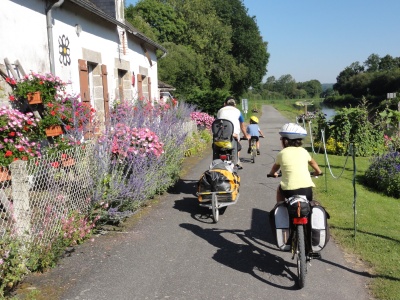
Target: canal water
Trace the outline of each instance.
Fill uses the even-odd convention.
[[[329,120],[336,114],[336,112],[335,108],[330,107],[323,105],[322,104],[320,110],[326,115],[326,119]]]

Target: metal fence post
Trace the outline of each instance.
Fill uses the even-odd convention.
[[[24,241],[28,241],[31,235],[30,233],[31,225],[31,212],[29,202],[29,188],[27,166],[27,161],[17,160],[10,165],[11,172],[12,176],[12,195],[14,211],[15,229],[18,236],[24,239]]]

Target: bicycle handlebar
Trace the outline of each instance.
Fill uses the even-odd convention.
[[[241,137],[240,140],[249,140],[245,137]],[[263,138],[265,137],[260,135],[259,138]]]
[[[317,174],[315,176],[314,172],[310,172],[310,176],[313,177],[318,178],[318,176],[323,176],[323,173]],[[278,176],[274,176],[274,175],[267,174],[267,177],[273,177],[271,178],[281,177],[282,175],[281,171],[280,173],[279,171]]]

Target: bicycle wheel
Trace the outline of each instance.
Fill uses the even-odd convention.
[[[217,223],[219,219],[219,214],[218,203],[217,196],[214,192],[212,195],[212,212],[214,223]]]
[[[307,267],[305,249],[305,243],[304,228],[301,224],[296,227],[297,249],[297,262],[298,280],[298,284],[301,289],[305,286],[305,280],[307,271]]]
[[[256,149],[256,145],[254,139],[251,144],[251,157],[252,163],[255,163],[255,158],[257,154]]]

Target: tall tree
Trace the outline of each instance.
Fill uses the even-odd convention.
[[[301,83],[298,83],[297,86],[298,89],[304,89],[309,97],[313,98],[320,97],[321,94],[323,89],[321,83],[317,80],[312,80]]]
[[[203,89],[210,89],[210,83],[209,78],[205,75],[206,73],[203,57],[202,55],[198,54],[190,47],[182,45],[177,45],[171,42],[165,43],[162,45],[168,50],[168,55],[159,61],[159,79],[173,85],[177,90],[177,96],[184,95],[194,88]]]
[[[246,71],[245,76],[234,81],[233,90],[235,94],[241,94],[251,86],[255,86],[261,83],[262,79],[266,73],[269,59],[269,54],[267,51],[267,42],[264,42],[258,28],[255,17],[249,17],[247,9],[242,2],[242,0],[213,0],[218,15],[224,24],[231,26],[232,30],[232,35],[231,39],[232,45],[231,53],[239,66],[244,65]]]
[[[396,62],[394,58],[390,55],[385,55],[387,56],[382,57],[379,64],[379,70],[382,71],[388,71],[393,69],[396,68]]]
[[[155,0],[140,0],[135,6],[131,5],[126,8],[125,13],[125,18],[134,26],[140,30],[145,28],[146,32],[142,32],[146,35],[147,29],[141,22],[142,19],[152,30],[156,37],[155,40],[162,43],[165,42],[171,42],[179,44],[184,36],[187,29],[187,24],[180,14],[169,4],[163,1]]]
[[[289,98],[294,98],[296,94],[296,90],[297,86],[296,82],[293,77],[289,74],[285,75],[283,75],[277,80],[276,85],[277,91],[281,93],[285,96]]]
[[[247,15],[247,11],[240,0],[141,0],[134,6],[129,6],[126,10],[127,19],[141,30],[153,29],[151,33],[168,51],[168,55],[160,61],[160,79],[178,88],[182,94],[199,89],[220,90],[239,95],[250,87],[259,87],[266,70],[266,66],[268,62],[267,43],[262,40],[255,19]],[[173,59],[186,61],[174,62]],[[188,78],[194,76],[203,78]],[[194,68],[189,65],[194,63]]]
[[[366,69],[367,72],[374,72],[378,71],[380,62],[380,58],[379,55],[375,54],[371,54],[364,63],[364,65]]]
[[[340,73],[336,78],[337,82],[333,87],[336,90],[341,94],[351,93],[348,88],[347,84],[352,76],[354,76],[358,74],[364,70],[364,67],[360,65],[358,61],[353,63],[342,71]]]

